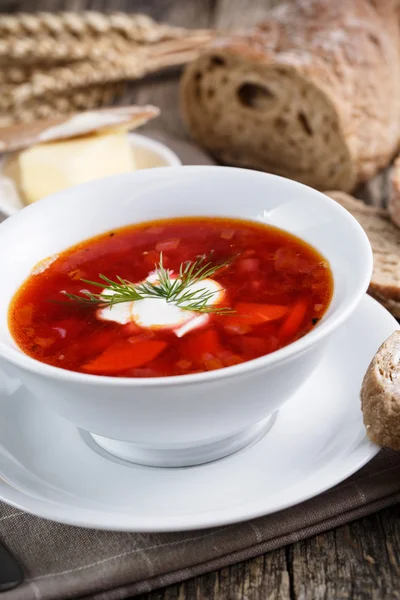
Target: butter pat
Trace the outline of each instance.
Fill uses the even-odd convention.
[[[135,170],[135,163],[131,147],[126,132],[106,135],[95,135],[37,145],[21,152],[19,156],[20,184],[26,203],[32,203],[60,190],[85,182],[106,176]]]

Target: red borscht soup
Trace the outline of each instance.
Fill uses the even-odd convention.
[[[154,221],[113,230],[83,242],[38,265],[13,298],[9,311],[9,328],[19,347],[28,355],[47,364],[82,373],[118,377],[163,377],[210,371],[239,364],[276,351],[308,333],[321,319],[331,300],[333,281],[329,264],[314,248],[291,234],[264,224],[234,219],[197,217]]]

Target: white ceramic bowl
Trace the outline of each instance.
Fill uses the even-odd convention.
[[[138,170],[167,166],[180,166],[181,162],[177,155],[163,143],[140,134],[130,133],[128,136],[135,158],[136,166]],[[11,216],[22,210],[26,206],[14,182],[8,175],[6,165],[8,161],[13,159],[13,154],[0,157],[0,212],[6,216]]]
[[[0,225],[0,355],[7,373],[18,378],[52,409],[83,430],[92,434],[99,445],[118,457],[149,465],[170,466],[188,465],[209,461],[237,450],[264,433],[273,421],[272,415],[312,374],[333,332],[345,323],[359,303],[369,284],[372,267],[372,254],[366,235],[351,215],[327,196],[296,182],[260,172],[223,167],[200,166],[155,169],[112,177],[68,189],[28,207]],[[21,352],[12,339],[7,324],[7,310],[12,296],[37,262],[91,236],[131,223],[186,215],[233,216],[272,224],[295,234],[313,245],[329,260],[334,276],[334,294],[329,310],[316,328],[298,341],[274,353],[239,365],[208,373],[152,379],[113,378],[70,372],[38,362]]]

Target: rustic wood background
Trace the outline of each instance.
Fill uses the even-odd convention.
[[[395,507],[359,521],[237,565],[161,590],[140,596],[138,600],[387,600],[400,599],[400,507]],[[161,21],[188,27],[230,27],[250,25],[258,21],[270,7],[278,4],[280,0],[0,0],[0,12],[94,9],[104,11],[119,10],[129,12],[144,12]],[[170,74],[130,85],[123,102],[154,103],[163,110],[157,125],[176,138],[188,138],[178,112],[177,74]],[[356,194],[370,204],[385,204],[388,174],[386,170]]]

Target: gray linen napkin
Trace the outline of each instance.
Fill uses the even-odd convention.
[[[204,531],[160,534],[140,534],[108,532],[82,529],[55,523],[31,516],[0,502],[0,539],[9,549],[24,569],[26,579],[24,584],[14,590],[1,594],[1,600],[59,600],[85,597],[94,600],[117,600],[145,592],[241,561],[335,527],[400,502],[400,454],[383,450],[373,461],[353,477],[327,492],[307,502],[278,513],[244,523]],[[152,133],[153,137],[166,142],[181,158],[184,164],[212,164],[211,160],[194,146],[184,141],[172,139],[160,133]]]
[[[159,534],[118,533],[83,529],[59,524],[32,516],[0,503],[0,539],[20,562],[25,572],[26,582],[12,591],[1,594],[1,600],[61,600],[65,598],[90,598],[94,600],[113,600],[125,598],[182,580],[238,562],[343,524],[394,504],[400,501],[400,454],[383,450],[372,462],[351,478],[327,492],[311,500],[284,511],[244,523],[201,531]]]

